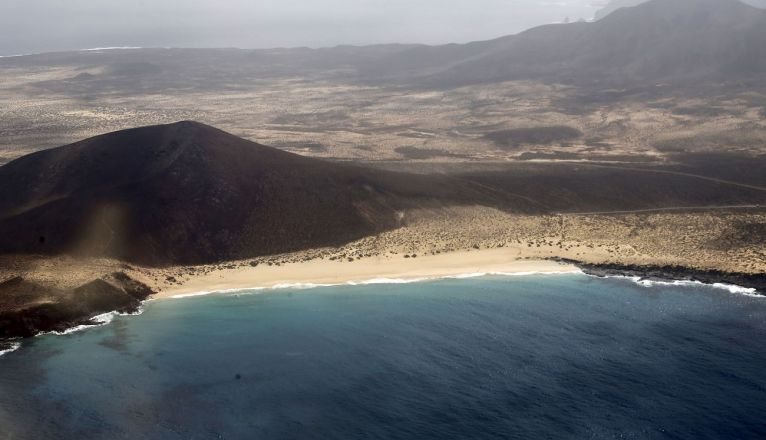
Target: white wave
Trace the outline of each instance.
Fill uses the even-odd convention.
[[[354,286],[359,285],[364,285],[387,284],[405,284],[421,282],[426,281],[433,280],[433,278],[423,277],[413,278],[408,279],[402,278],[374,278],[366,280],[360,281],[349,281],[344,284]]]
[[[489,274],[486,272],[477,272],[475,273],[469,273],[461,274],[446,276],[443,278],[452,279],[467,279],[481,277],[487,276]]]
[[[498,271],[488,272],[481,272],[461,274],[443,277],[443,278],[454,279],[466,279],[489,276],[519,277],[541,275],[566,275],[585,274],[581,270],[577,269],[576,270],[560,271],[529,271],[507,272]]]
[[[731,293],[736,294],[741,294],[756,297],[763,297],[762,295],[758,295],[756,289],[731,284],[721,283],[714,283],[710,284],[692,280],[685,280],[663,281],[655,280],[639,279],[636,283],[645,287],[660,286],[670,286],[693,287],[710,287],[718,289],[726,290]]]
[[[302,283],[299,282],[295,283],[282,283],[271,286],[271,289],[310,289],[322,287],[331,287],[340,285],[338,284],[329,284],[307,283]]]
[[[748,288],[741,286],[729,284],[721,283],[715,283],[711,286],[721,289],[725,289],[734,294],[740,294],[755,297],[764,298],[764,296],[758,294],[756,288]]]
[[[183,299],[187,298],[204,296],[221,294],[225,294],[240,293],[252,291],[261,291],[267,289],[263,287],[241,287],[243,288],[226,289],[218,290],[202,291],[180,294],[174,295],[167,298],[168,299]]]
[[[79,50],[81,51],[97,51],[118,50],[132,50],[143,49],[143,47],[131,46],[113,46],[111,47],[103,47],[89,48]]]
[[[221,292],[211,291],[202,291],[198,292],[191,293],[185,294],[181,294],[175,295],[168,297],[171,299],[181,299],[193,297],[205,296]]]
[[[563,271],[538,271],[516,272],[490,272],[486,275],[503,276],[523,276],[546,275],[581,275],[585,273],[577,268],[573,270]]]
[[[105,324],[95,324],[93,325],[80,325],[73,327],[67,329],[63,331],[55,331],[42,333],[37,336],[46,335],[53,335],[62,336],[71,334],[103,325]]]
[[[132,313],[109,312],[95,316],[90,319],[93,324],[89,324],[79,325],[62,331],[42,332],[35,336],[50,335],[55,335],[60,336],[67,335],[85,330],[103,326],[109,324],[118,316],[136,316],[142,314],[144,310],[143,303],[136,312]]]
[[[413,282],[413,281],[378,278],[359,282],[350,281],[345,283],[305,283],[301,282],[287,283],[280,283],[267,287],[258,286],[229,289],[203,291],[174,295],[167,298],[170,299],[183,299],[188,298],[222,294],[235,294],[251,292],[261,292],[267,290],[273,290],[296,289],[300,290],[324,287],[334,287],[346,285],[379,284]]]
[[[649,288],[657,286],[688,287],[710,287],[725,290],[733,294],[739,294],[759,298],[766,298],[766,296],[757,293],[757,289],[724,283],[714,283],[710,284],[692,280],[671,280],[667,281],[659,280],[651,280],[635,276],[610,275],[602,278],[616,278],[629,280],[643,287]]]
[[[21,343],[15,342],[13,344],[12,342],[10,348],[2,350],[0,350],[0,356],[2,356],[17,350],[21,347]]]
[[[501,272],[479,272],[433,277],[401,278],[387,278],[383,277],[357,281],[348,281],[340,283],[317,283],[295,282],[278,283],[269,287],[258,286],[229,289],[202,291],[173,295],[166,299],[181,299],[219,294],[240,293],[246,293],[254,291],[261,292],[269,290],[273,290],[296,289],[301,290],[326,287],[351,286],[383,284],[403,284],[416,283],[441,279],[461,279],[474,278],[488,276],[522,276],[545,275],[562,275],[585,274],[581,270],[556,271]]]
[[[645,287],[662,286],[671,286],[692,287],[705,286],[706,284],[697,281],[681,280],[664,281],[660,280],[651,280],[638,278],[638,280],[633,282]]]
[[[568,271],[537,271],[515,272],[503,272],[499,271],[483,272],[474,272],[459,274],[434,277],[426,277],[406,279],[394,278],[379,278],[358,282],[349,282],[346,284],[353,285],[376,284],[399,284],[412,283],[442,279],[467,279],[484,277],[489,276],[508,276],[510,277],[523,276],[546,275],[583,274],[579,269]]]

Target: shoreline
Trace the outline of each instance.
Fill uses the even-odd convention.
[[[469,250],[406,258],[399,255],[387,255],[348,262],[321,259],[272,265],[238,265],[213,271],[192,273],[185,279],[170,286],[156,287],[156,293],[150,299],[176,299],[249,290],[293,289],[372,284],[399,284],[455,278],[467,278],[496,275],[507,276],[570,274],[582,274],[599,278],[626,278],[645,287],[661,285],[697,285],[723,289],[733,293],[766,298],[766,274],[753,274],[694,268],[679,265],[592,263],[566,258],[534,256],[524,257],[518,248],[507,247],[491,249]]]
[[[303,290],[318,288],[391,284],[409,284],[433,281],[456,279],[464,279],[479,278],[491,276],[513,277],[518,276],[551,275],[588,275],[580,270],[564,271],[530,271],[508,272],[482,272],[412,278],[374,278],[366,280],[331,283],[280,283],[269,286],[255,286],[251,287],[245,286],[220,290],[213,290],[157,296],[148,299],[145,301],[189,298],[220,294],[226,294],[247,291],[272,291],[288,289]]]
[[[725,290],[731,293],[766,299],[766,274],[743,274],[709,270],[702,270],[677,266],[657,266],[621,265],[609,263],[595,264],[557,258],[536,260],[516,260],[509,263],[506,270],[481,270],[474,272],[451,272],[435,273],[433,269],[427,270],[429,275],[411,277],[399,276],[382,276],[366,279],[333,278],[332,282],[316,282],[309,280],[276,282],[272,284],[260,285],[247,284],[248,275],[253,275],[255,271],[240,268],[230,272],[238,272],[240,279],[235,282],[218,283],[212,286],[206,286],[208,290],[195,290],[187,285],[161,291],[145,301],[172,299],[181,299],[220,294],[228,294],[246,291],[267,291],[285,289],[311,289],[315,288],[385,284],[404,284],[453,279],[466,279],[490,276],[502,276],[506,277],[544,275],[584,275],[589,277],[605,279],[609,278],[624,279],[643,287],[671,286],[682,287],[706,287]],[[201,286],[199,279],[189,284]],[[256,276],[252,279],[264,279]],[[422,273],[415,271],[408,274]]]
[[[766,274],[754,274],[730,272],[715,270],[698,269],[674,265],[640,265],[605,263],[592,264],[568,259],[557,258],[553,260],[577,266],[584,274],[600,278],[620,277],[631,279],[638,284],[646,286],[667,284],[668,285],[702,285],[725,289],[731,292],[766,298]]]
[[[109,324],[115,316],[133,316],[141,314],[145,303],[157,300],[180,299],[253,290],[304,289],[324,287],[381,284],[401,284],[432,281],[443,279],[464,279],[491,276],[573,275],[578,274],[596,278],[622,278],[644,287],[667,286],[705,286],[753,297],[766,298],[766,274],[742,274],[711,270],[702,270],[677,266],[655,266],[623,265],[608,263],[594,264],[559,258],[543,259],[523,259],[511,256],[509,250],[493,249],[492,250],[468,251],[398,260],[392,257],[375,258],[358,264],[339,264],[332,261],[316,260],[274,266],[238,267],[200,275],[195,275],[181,285],[161,290],[141,301],[137,310],[130,312],[113,311],[101,313],[70,327],[36,333],[34,337],[48,335],[61,336]],[[24,338],[0,339],[0,357],[21,349]],[[419,258],[419,265],[411,266]],[[328,269],[337,269],[328,274]]]
[[[176,285],[157,289],[158,293],[151,297],[155,299],[178,298],[203,295],[208,293],[255,289],[269,289],[291,287],[297,288],[362,284],[400,283],[422,281],[441,278],[478,276],[496,274],[500,275],[582,273],[575,264],[541,259],[520,259],[514,249],[501,249],[465,251],[405,258],[401,256],[383,256],[348,262],[316,260],[268,266],[264,265],[227,268],[208,273],[195,274]]]
[[[583,272],[574,265],[542,259],[530,260],[520,258],[510,249],[494,249],[478,251],[467,251],[444,254],[405,258],[398,256],[371,258],[361,261],[339,263],[331,260],[315,260],[275,265],[242,266],[194,275],[181,284],[165,288],[152,286],[155,293],[144,298],[133,310],[99,310],[90,317],[54,323],[53,327],[30,334],[20,334],[7,338],[0,339],[0,357],[20,349],[24,340],[30,337],[50,335],[63,336],[109,324],[115,316],[136,315],[141,313],[145,303],[157,300],[177,299],[250,290],[297,289],[351,285],[380,284],[399,284],[450,279],[462,279],[494,275],[503,276],[519,276],[565,274],[582,274]]]

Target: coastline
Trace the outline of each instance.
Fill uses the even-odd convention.
[[[158,293],[152,297],[158,299],[203,295],[209,293],[253,289],[293,288],[354,284],[395,283],[412,282],[441,278],[478,276],[495,274],[514,275],[539,274],[581,273],[580,269],[573,264],[541,259],[519,259],[516,252],[510,249],[486,249],[404,258],[400,256],[382,256],[349,262],[318,260],[273,265],[243,266],[221,269],[214,272],[194,274],[179,284],[157,289]]]
[[[246,290],[291,289],[364,284],[396,284],[454,278],[467,278],[491,275],[511,276],[569,274],[582,274],[599,278],[614,277],[627,278],[644,287],[660,285],[706,285],[736,293],[766,298],[766,273],[752,274],[700,269],[676,265],[654,265],[582,262],[578,260],[525,254],[512,247],[461,251],[418,256],[391,254],[350,261],[324,258],[280,263],[243,261],[214,266],[180,267],[167,268],[148,276],[149,272],[130,272],[134,278],[116,272],[106,278],[113,284],[103,283],[104,279],[86,285],[91,292],[106,288],[116,298],[128,298],[128,304],[115,299],[107,304],[98,302],[68,311],[66,303],[45,305],[44,313],[33,310],[5,316],[5,322],[19,328],[0,339],[0,355],[17,350],[19,338],[47,334],[66,334],[108,323],[116,314],[137,314],[145,301],[186,298],[211,294],[223,294]],[[30,324],[28,314],[35,312],[36,319]],[[160,282],[166,276],[174,281]],[[84,286],[75,290],[82,293]],[[91,295],[89,302],[97,297]]]
[[[116,314],[133,314],[139,311],[144,301],[155,292],[147,285],[122,272],[114,272],[76,287],[52,289],[19,276],[0,282],[3,293],[10,297],[14,295],[28,295],[38,292],[45,296],[39,296],[26,303],[18,303],[6,302],[0,309],[0,344],[0,350],[5,350],[4,346],[10,340],[31,337],[47,333],[65,334],[95,325],[102,324]]]
[[[766,298],[766,274],[753,274],[701,269],[676,265],[652,265],[605,263],[592,263],[557,257],[548,258],[520,257],[518,252],[512,248],[500,248],[455,252],[405,259],[400,256],[374,257],[363,261],[343,262],[315,260],[274,265],[241,265],[200,274],[194,274],[178,284],[167,287],[155,286],[157,293],[150,299],[176,299],[249,290],[265,290],[291,288],[299,289],[347,285],[374,284],[396,284],[455,278],[468,278],[492,275],[515,276],[557,274],[582,274],[598,278],[625,278],[645,287],[661,285],[696,285],[713,287],[744,295]]]
[[[606,263],[586,263],[568,259],[555,258],[553,261],[574,265],[587,275],[600,278],[621,277],[633,279],[636,283],[647,286],[659,284],[698,284],[721,288],[737,293],[766,298],[766,274],[756,274],[729,272],[716,270],[697,269],[683,266],[671,265],[641,265]]]
[[[454,278],[469,278],[490,275],[518,276],[556,274],[583,274],[575,265],[541,259],[522,259],[512,249],[487,249],[405,258],[400,255],[369,258],[352,262],[342,262],[322,259],[273,265],[261,264],[257,266],[237,265],[209,272],[198,272],[181,282],[169,286],[151,283],[149,279],[141,279],[148,283],[135,282],[145,288],[141,293],[155,292],[150,295],[136,296],[132,307],[91,309],[91,314],[82,308],[76,318],[57,319],[44,313],[44,319],[30,327],[23,313],[17,315],[20,328],[6,338],[0,338],[0,356],[19,350],[24,338],[45,335],[66,335],[107,324],[117,315],[140,315],[142,304],[148,301],[193,297],[211,294],[223,294],[237,291],[291,288],[297,289],[341,285],[380,284],[397,284]]]

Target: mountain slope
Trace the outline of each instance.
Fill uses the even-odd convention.
[[[613,0],[602,8],[596,11],[594,15],[594,20],[599,20],[618,10],[622,8],[629,7],[633,7],[638,5],[647,1],[648,0]]]
[[[634,7],[619,9],[599,21],[541,26],[514,36],[487,42],[473,43],[471,52],[464,54],[466,46],[451,48],[450,53],[454,55],[438,68],[433,67],[410,76],[411,80],[434,86],[452,86],[519,79],[537,79],[582,85],[675,82],[682,83],[695,80],[726,80],[759,79],[766,75],[766,12],[735,0],[653,0]],[[390,56],[382,65],[397,66],[417,51],[424,52],[423,47]],[[432,48],[431,53],[444,52],[445,48]],[[429,59],[422,52],[419,59]]]
[[[569,164],[523,163],[494,166],[463,164],[439,174],[410,174],[331,162],[300,156],[251,142],[197,122],[182,122],[173,124],[138,128],[106,134],[61,147],[30,154],[0,167],[0,254],[69,255],[103,256],[140,264],[156,266],[218,262],[337,245],[405,225],[410,211],[455,206],[485,206],[520,214],[551,214],[559,212],[589,212],[764,204],[763,174],[747,164],[728,166],[734,177],[706,178],[704,170],[677,170],[671,166],[646,169]],[[738,183],[749,170],[754,173],[754,181]],[[727,168],[718,160],[716,168]]]
[[[594,13],[594,20],[599,20],[622,8],[629,7],[633,7],[648,1],[649,0],[613,0]],[[766,0],[742,0],[742,2],[751,6],[759,8],[766,8]]]
[[[482,201],[492,204],[491,196],[457,185],[447,178],[403,175],[311,159],[253,143],[199,123],[185,122],[133,129],[97,136],[74,144],[25,156],[0,168],[0,253],[78,253],[113,257],[146,264],[197,263],[249,257],[342,243],[397,226],[401,219],[400,211],[409,207]]]
[[[395,44],[360,47],[343,46],[319,49],[304,48],[261,50],[207,49],[156,49],[48,54],[0,59],[2,67],[27,69],[55,65],[79,69],[88,65],[90,70],[68,78],[39,81],[36,86],[53,93],[92,95],[100,93],[161,93],[175,89],[218,90],[222,83],[242,86],[257,85],[253,79],[316,75],[342,81],[357,81],[374,85],[389,84],[428,87],[448,87],[513,80],[538,80],[568,84],[614,87],[651,86],[660,83],[687,84],[696,82],[753,81],[759,84],[766,75],[766,11],[735,0],[616,0],[615,6],[642,3],[638,6],[617,8],[598,21],[540,26],[521,33],[487,41],[437,46]],[[765,0],[747,0],[754,4]]]

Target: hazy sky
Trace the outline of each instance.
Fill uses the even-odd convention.
[[[228,47],[257,48],[303,46],[315,47],[348,44],[356,45],[397,42],[438,44],[486,39],[518,32],[537,25],[561,21],[568,16],[573,20],[592,17],[595,10],[606,0],[0,0],[0,55],[111,46],[194,47]]]

